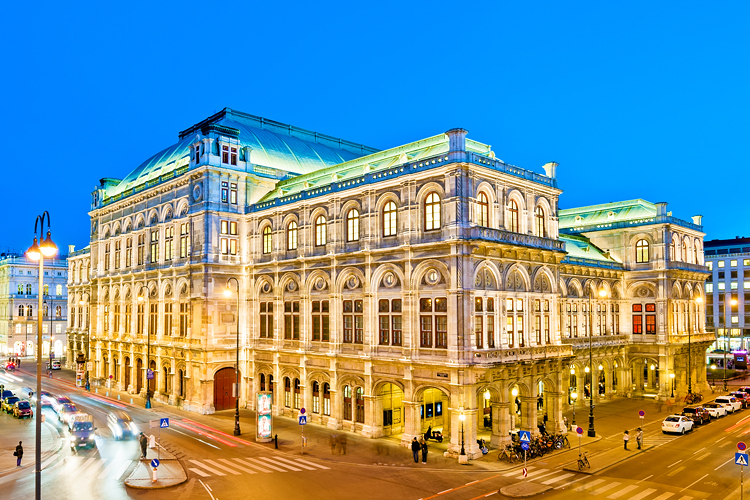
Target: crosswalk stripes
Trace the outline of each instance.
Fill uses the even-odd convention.
[[[215,460],[207,459],[198,460],[192,459],[187,461],[194,466],[187,469],[201,477],[236,475],[281,472],[297,472],[330,470],[330,468],[307,460],[299,459],[292,459],[281,457],[259,457],[255,458],[246,457],[229,459],[224,458]]]
[[[96,478],[102,480],[119,480],[127,470],[135,461],[130,459],[110,458],[69,456],[63,458],[52,465],[52,459],[46,462],[46,469],[51,470],[59,467],[61,473],[71,476],[85,478]]]

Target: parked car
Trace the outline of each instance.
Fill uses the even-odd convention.
[[[742,409],[742,403],[732,396],[722,396],[715,398],[714,402],[725,405],[727,408],[729,413],[733,413]]]
[[[56,370],[60,370],[61,368],[61,364],[60,360],[54,359],[52,361],[47,363],[46,365],[47,369]]]
[[[113,410],[108,415],[107,420],[107,424],[113,435],[116,440],[131,438],[137,438],[139,434],[139,431],[132,419],[127,413],[121,410]]]
[[[743,386],[739,388],[738,391],[744,392],[750,394],[750,386]]]
[[[7,413],[13,412],[12,411],[12,409],[16,402],[20,400],[21,399],[15,396],[9,396],[4,399],[0,405],[0,408]]]
[[[711,415],[704,407],[700,406],[692,406],[683,408],[682,415],[687,417],[691,419],[695,424],[702,424],[710,422]]]
[[[710,402],[703,405],[704,408],[710,413],[713,418],[718,418],[727,415],[727,408],[723,405],[718,403]]]
[[[735,397],[742,403],[742,408],[746,408],[750,407],[750,393],[739,391],[732,392],[728,395]]]
[[[61,409],[57,412],[59,420],[67,425],[70,417],[75,414],[80,413],[76,405],[71,403],[70,404],[66,404],[62,405]]]
[[[693,429],[693,421],[688,417],[680,415],[669,415],[662,423],[662,433],[678,433],[683,434]]]
[[[33,417],[33,411],[30,402],[25,400],[21,400],[16,402],[13,408],[13,413],[14,417],[19,418],[29,418]]]
[[[62,396],[58,396],[60,397],[53,397],[52,401],[51,402],[52,407],[55,412],[58,413],[64,404],[72,404],[72,402],[69,398]]]
[[[13,396],[14,394],[12,391],[8,390],[3,390],[1,395],[0,393],[0,401],[5,399],[6,397]]]

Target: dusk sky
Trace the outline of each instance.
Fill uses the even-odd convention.
[[[122,178],[150,156],[176,142],[178,132],[227,107],[378,148],[393,147],[459,127],[468,129],[470,138],[492,145],[498,159],[541,173],[544,162],[557,161],[561,209],[643,197],[652,202],[667,201],[674,216],[689,221],[692,215],[702,214],[706,239],[750,236],[750,213],[742,170],[747,157],[750,65],[747,23],[750,7],[746,2],[431,2],[299,2],[129,2],[114,6],[108,2],[37,4],[14,2],[4,5],[2,103],[2,211],[5,220],[0,252],[25,250],[31,243],[35,216],[46,209],[51,213],[54,239],[66,253],[68,243],[82,249],[88,244],[90,195],[101,177]]]

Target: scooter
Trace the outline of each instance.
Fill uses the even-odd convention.
[[[443,436],[441,432],[437,430],[431,432],[429,436],[426,432],[423,439],[427,440],[432,439],[436,441],[441,443],[443,440]]]

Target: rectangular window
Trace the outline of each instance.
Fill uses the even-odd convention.
[[[483,317],[480,313],[479,315],[475,315],[474,321],[474,325],[476,345],[476,349],[483,349],[484,346],[483,341]]]
[[[655,304],[654,303],[650,303],[645,305],[645,311],[648,312],[655,312],[656,310]]]
[[[642,315],[633,315],[633,334],[641,334],[643,333],[642,326]]]
[[[150,304],[150,311],[148,329],[149,335],[153,336],[157,334],[158,320],[158,303]]]
[[[487,336],[488,348],[493,349],[495,348],[495,340],[494,336],[495,330],[494,315],[488,315],[486,318],[486,324]]]
[[[105,243],[104,248],[104,269],[105,271],[109,270],[110,264],[110,243]]]
[[[114,307],[114,331],[116,334],[120,332],[120,322],[121,318],[120,315],[121,311],[121,307],[120,304],[115,304]]]
[[[189,236],[188,223],[184,223],[180,225],[180,258],[186,258],[188,255],[188,251],[190,243],[189,242]]]
[[[322,301],[313,301],[312,306],[312,324],[313,322],[312,339],[314,341],[323,341],[328,342],[330,337],[329,308],[329,301],[326,300]]]
[[[542,337],[541,320],[541,316],[535,314],[534,319],[534,329],[536,337],[536,341],[537,345],[541,345],[542,343]]]
[[[343,303],[343,309],[344,313],[343,320],[343,342],[348,343],[363,343],[363,300],[345,300]]]
[[[114,264],[114,268],[119,270],[120,266],[121,244],[121,240],[117,240],[115,243]]]
[[[110,318],[109,317],[109,306],[105,304],[104,308],[103,321],[103,328],[105,333],[109,333]]]
[[[516,337],[518,338],[520,347],[525,347],[524,326],[524,316],[516,316]]]
[[[186,302],[180,302],[179,325],[179,336],[186,337],[188,333],[189,321],[189,304]]]
[[[717,261],[717,267],[720,268],[724,268],[725,266],[725,261],[721,260]]]
[[[651,314],[647,314],[646,317],[646,334],[656,334],[656,315]]]
[[[165,229],[165,261],[170,261],[173,259],[174,251],[174,227],[170,226]]]
[[[223,182],[222,180],[221,185],[221,202],[224,203],[228,203],[229,195],[229,183],[227,182]]]
[[[144,304],[138,304],[137,309],[137,322],[136,335],[143,335],[144,325],[144,311],[145,307]]]
[[[150,263],[157,263],[159,256],[159,230],[151,230],[150,249]]]
[[[733,290],[737,290],[738,288],[738,283],[736,282],[731,282],[730,285],[730,289]]]
[[[130,304],[126,304],[125,307],[125,334],[128,335],[131,333],[132,329],[132,305]]]
[[[132,240],[133,239],[129,238],[126,241],[126,249],[125,262],[125,266],[128,267],[132,266]]]
[[[166,302],[164,305],[164,326],[163,331],[164,335],[172,336],[173,316],[173,304],[170,302]]]
[[[288,340],[300,340],[300,316],[299,318],[300,305],[299,301],[288,301],[284,303],[284,323],[285,327],[284,332],[284,338]]]
[[[725,283],[723,282],[719,282],[718,285],[718,290],[725,290]]]
[[[506,325],[506,330],[508,338],[508,346],[512,348],[515,344],[514,325],[514,316],[508,315]]]
[[[230,203],[236,205],[237,203],[237,184],[235,183],[231,183],[230,188]]]
[[[731,261],[730,259],[730,267],[734,268],[737,267],[737,261],[736,259],[732,259]]]
[[[705,283],[705,289],[706,293],[713,293],[713,283]]]
[[[545,343],[549,344],[550,342],[550,317],[548,316],[544,316],[544,333]]]
[[[260,302],[260,338],[273,338],[273,302]]]

